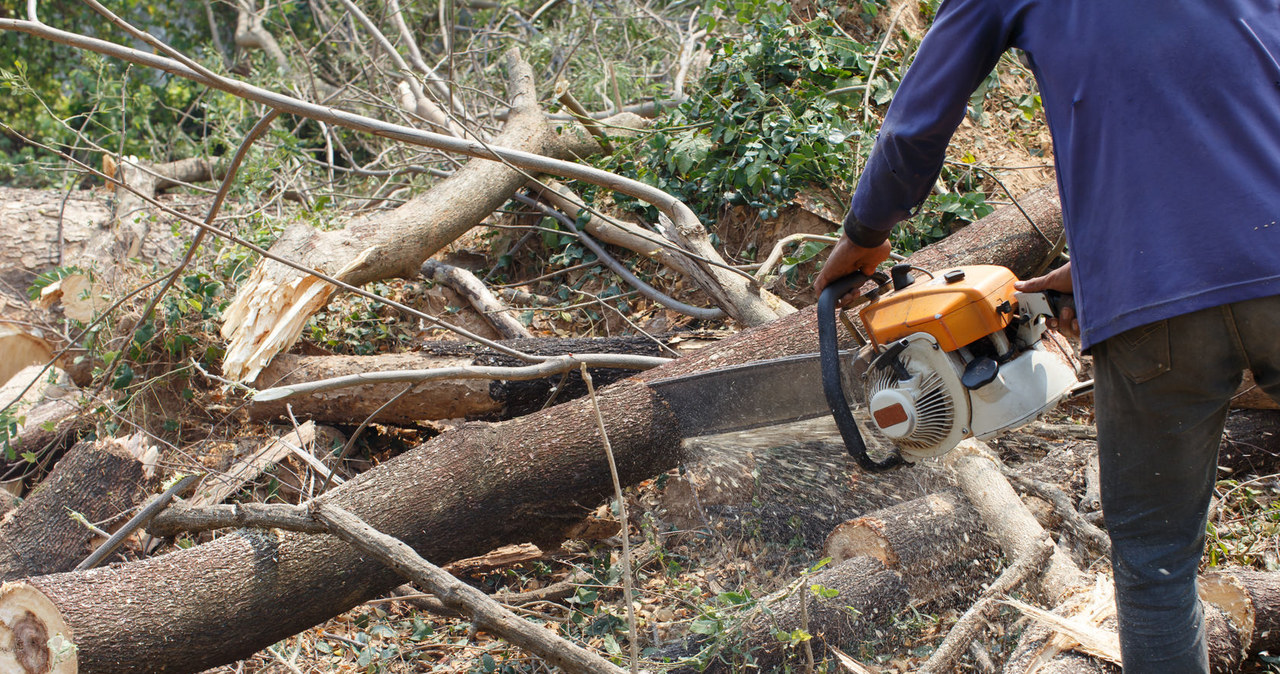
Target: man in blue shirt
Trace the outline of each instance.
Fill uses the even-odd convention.
[[[1216,454],[1229,401],[1247,367],[1272,398],[1280,396],[1280,72],[1280,0],[945,0],[891,105],[846,217],[843,235],[818,278],[817,288],[855,270],[871,271],[888,256],[887,233],[926,197],[940,170],[950,138],[965,114],[968,98],[1008,47],[1023,49],[1037,79],[1054,144],[1058,180],[1072,264],[1019,286],[1025,290],[1074,290],[1082,345],[1094,355],[1104,515],[1112,543],[1120,634],[1126,672],[1208,672],[1208,659],[1194,577],[1203,550],[1206,512],[1216,478]]]

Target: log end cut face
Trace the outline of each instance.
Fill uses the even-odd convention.
[[[0,585],[0,671],[18,674],[73,674],[78,671],[77,655],[71,631],[55,606],[45,595],[32,586],[21,582]]]

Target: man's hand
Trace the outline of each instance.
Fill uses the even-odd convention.
[[[1015,290],[1023,292],[1042,292],[1046,290],[1051,290],[1070,295],[1073,291],[1073,284],[1070,272],[1070,261],[1067,264],[1042,276],[1015,283]],[[1079,326],[1074,309],[1070,307],[1063,307],[1057,319],[1050,318],[1046,323],[1048,327],[1055,329],[1073,338],[1079,339]]]
[[[815,290],[819,295],[825,287],[836,280],[859,270],[869,276],[874,273],[878,265],[888,259],[890,252],[890,247],[887,241],[874,248],[863,248],[853,243],[846,237],[842,236],[837,242],[815,281]]]

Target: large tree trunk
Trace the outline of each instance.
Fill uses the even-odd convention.
[[[250,401],[247,409],[253,418],[268,419],[286,416],[286,405],[291,407],[295,416],[333,423],[357,423],[377,412],[375,420],[381,423],[408,424],[423,421],[461,418],[491,420],[506,419],[534,412],[551,403],[564,402],[586,395],[586,388],[578,371],[529,381],[445,380],[416,383],[410,392],[378,411],[380,407],[400,393],[408,383],[375,383],[266,401]],[[448,341],[424,344],[418,351],[376,356],[310,356],[282,354],[263,370],[254,384],[257,389],[292,385],[353,374],[395,370],[424,370],[468,366],[524,366],[526,362],[473,343]],[[713,344],[717,340],[669,334],[658,338],[628,337],[588,339],[535,338],[503,341],[507,346],[536,355],[599,353],[663,356],[687,352]],[[591,368],[597,386],[603,386],[633,374],[634,370]]]
[[[72,517],[72,513],[81,513],[89,522],[94,523],[116,516],[135,505],[149,485],[148,476],[154,472],[155,452],[149,454],[141,435],[124,442],[112,439],[77,444],[67,452],[40,486],[32,492],[24,502],[0,520],[0,581],[72,569],[93,551],[89,546],[94,537],[90,530]]]
[[[51,601],[70,628],[81,668],[95,672],[196,671],[243,657],[396,586],[400,580],[331,537],[246,530],[164,556],[98,570],[33,578],[27,582]],[[354,479],[322,497],[356,514],[381,531],[400,538],[437,564],[480,554],[504,544],[528,541],[548,545],[608,494],[609,472],[589,399],[582,399],[499,424],[468,423]],[[631,484],[673,468],[682,460],[681,431],[674,415],[646,381],[764,358],[816,351],[816,312],[810,309],[741,333],[720,343],[601,390],[598,398],[623,483]],[[965,239],[942,241],[910,259],[919,265],[1008,262],[1023,276],[1046,255],[1049,244],[1018,215],[1003,211],[972,225]],[[1056,212],[1051,191],[1030,199],[1034,213]],[[1060,222],[1052,218],[1037,223],[1053,237],[1060,232]],[[1011,252],[1009,260],[990,256],[1001,251]],[[975,238],[997,245],[970,245]]]

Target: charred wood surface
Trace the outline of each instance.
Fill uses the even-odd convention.
[[[381,423],[409,424],[426,420],[465,418],[490,421],[512,418],[535,412],[546,406],[579,398],[588,392],[578,372],[527,381],[450,380],[416,383],[410,392],[381,410],[375,420]],[[295,384],[362,372],[427,369],[464,366],[526,366],[526,361],[468,342],[442,341],[425,343],[415,352],[374,356],[309,356],[289,354],[278,355],[254,383],[258,389]],[[286,406],[291,406],[295,415],[332,423],[359,423],[403,390],[407,383],[369,384],[263,402],[249,402],[250,416],[260,419],[287,417]],[[715,344],[715,335],[675,335],[660,336],[657,341],[644,337],[579,338],[569,339],[541,338],[506,340],[501,343],[533,355],[559,355],[573,353],[609,353],[662,356]],[[634,370],[591,368],[590,372],[599,387],[635,374]]]

